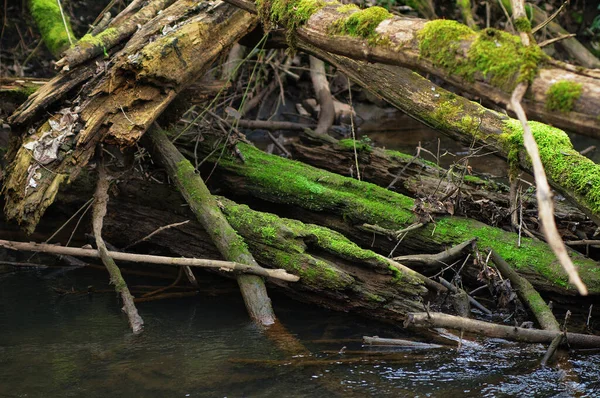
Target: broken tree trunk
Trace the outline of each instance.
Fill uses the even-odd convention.
[[[146,147],[151,151],[153,158],[159,160],[175,183],[198,220],[206,230],[224,258],[230,261],[253,266],[259,265],[248,250],[244,241],[231,227],[221,212],[216,201],[211,194],[199,175],[195,173],[194,167],[181,154],[164,134],[157,130],[152,130],[146,134]],[[263,281],[260,277],[253,275],[238,275],[237,280],[248,311],[251,318],[260,325],[268,326],[275,323],[275,316]]]
[[[3,187],[5,198],[5,214],[18,222],[29,232],[33,231],[45,209],[52,203],[59,187],[65,182],[74,180],[93,154],[97,144],[106,141],[125,146],[133,145],[178,93],[207,70],[218,54],[253,28],[256,18],[241,10],[220,1],[199,3],[189,0],[179,0],[137,31],[125,46],[113,58],[111,64],[99,66],[92,60],[68,72],[63,72],[29,98],[12,116],[11,123],[18,125],[30,122],[52,103],[61,100],[84,82],[89,79],[78,101],[68,109],[54,115],[32,135],[23,138],[24,144],[12,152],[11,163]],[[55,147],[50,159],[44,151],[44,160],[24,146]],[[173,25],[172,30],[164,30]]]
[[[225,153],[220,159],[216,168],[220,181],[219,186],[235,195],[248,195],[268,202],[286,205],[279,210],[287,210],[297,217],[311,217],[311,214],[301,214],[301,209],[313,212],[310,221],[329,226],[358,242],[388,250],[395,245],[386,238],[364,237],[364,224],[376,225],[390,231],[398,231],[418,223],[427,223],[424,227],[413,230],[404,238],[397,254],[421,253],[425,252],[434,253],[444,250],[445,246],[453,246],[477,236],[480,247],[490,247],[501,254],[513,268],[529,280],[538,290],[558,292],[562,294],[574,294],[575,290],[567,282],[567,277],[548,246],[544,243],[523,238],[521,247],[517,247],[517,235],[481,223],[471,219],[455,217],[440,217],[428,223],[430,215],[424,207],[421,211],[422,220],[415,210],[415,200],[372,184],[337,175],[296,162],[267,154],[247,144],[238,143],[237,147],[245,162]],[[597,271],[597,263],[571,251],[570,256],[578,266],[580,274],[590,289],[590,294],[600,294],[600,276]],[[205,156],[211,152],[209,132],[203,131],[205,141],[198,148]]]

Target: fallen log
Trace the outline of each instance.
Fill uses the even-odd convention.
[[[431,213],[422,214],[423,220],[414,212],[415,200],[371,184],[344,177],[289,160],[267,154],[247,144],[238,143],[237,148],[243,157],[244,163],[227,153],[220,157],[216,170],[221,188],[235,195],[247,195],[271,203],[284,204],[286,208],[281,208],[309,221],[327,225],[366,245],[385,247],[389,251],[394,246],[388,240],[366,237],[359,227],[365,224],[377,225],[393,231],[403,229],[415,223],[426,222]],[[510,264],[539,290],[572,294],[576,291],[569,285],[565,274],[547,244],[526,238],[522,239],[521,247],[516,247],[517,235],[485,225],[474,220],[456,217],[441,217],[421,228],[412,231],[402,240],[401,254],[443,251],[446,246],[453,246],[477,236],[479,247],[490,247],[499,252]],[[596,271],[597,263],[571,251],[570,256],[577,265],[581,276],[590,289],[590,294],[600,294],[600,277]],[[204,131],[205,142],[197,150],[205,156],[210,154],[210,131]],[[212,170],[216,157],[207,160]],[[318,214],[310,213],[301,214],[299,208]]]
[[[437,76],[463,90],[507,107],[510,103],[511,94],[519,81],[532,82],[527,97],[522,103],[529,116],[560,127],[597,137],[600,133],[600,122],[596,117],[600,112],[600,101],[597,94],[600,89],[600,75],[597,71],[583,68],[571,68],[551,62],[538,46],[524,47],[517,36],[494,29],[485,29],[478,32],[453,20],[438,20],[430,21],[393,15],[382,7],[372,7],[362,10],[355,6],[332,2],[316,2],[307,7],[298,6],[302,0],[290,1],[283,10],[277,7],[278,2],[262,1],[256,4],[250,0],[226,0],[251,12],[258,12],[266,29],[279,25],[285,29],[289,42],[300,47],[315,47],[327,52],[359,60],[401,66]],[[557,105],[556,100],[566,97],[571,100]],[[526,19],[523,24],[532,30]]]
[[[522,327],[499,325],[481,321],[463,318],[440,313],[410,313],[404,324],[405,327],[425,327],[457,329],[490,337],[501,338],[531,343],[539,343],[550,344],[558,336],[562,336],[564,332],[556,331],[520,328]],[[591,348],[596,348],[600,347],[600,336],[580,334],[578,333],[565,333],[568,344],[574,347]]]

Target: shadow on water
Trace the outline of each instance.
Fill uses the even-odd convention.
[[[571,370],[568,375],[559,370],[539,369],[538,364],[544,352],[542,345],[520,345],[498,340],[487,340],[458,352],[454,349],[431,351],[390,351],[385,355],[360,345],[362,335],[397,336],[408,335],[399,328],[303,305],[272,294],[277,314],[290,331],[298,337],[313,354],[313,358],[289,358],[280,353],[248,319],[241,298],[235,293],[210,297],[203,295],[188,299],[169,300],[140,304],[139,308],[147,326],[142,336],[131,336],[114,294],[76,295],[59,296],[52,288],[84,290],[92,284],[99,288],[98,283],[105,275],[90,270],[75,270],[59,278],[48,279],[49,270],[10,273],[0,276],[0,397],[163,397],[167,396],[214,397],[247,397],[363,396],[430,397],[442,396],[485,397],[512,396],[598,396],[600,392],[597,370],[600,365],[600,354],[571,356]],[[231,282],[216,279],[213,284],[234,286]],[[337,353],[345,346],[345,353]]]

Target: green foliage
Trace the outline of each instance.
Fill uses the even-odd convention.
[[[295,47],[294,36],[295,30],[309,19],[311,15],[322,8],[327,4],[322,0],[256,0],[256,5],[258,10],[258,14],[262,22],[264,28],[268,31],[278,25],[282,26],[286,31],[287,40],[291,47]]]
[[[566,113],[572,111],[575,103],[582,93],[582,84],[564,80],[562,80],[553,84],[546,92],[547,97],[546,102],[546,109],[550,111],[558,111]]]

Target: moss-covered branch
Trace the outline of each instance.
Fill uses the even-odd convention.
[[[363,10],[351,5],[342,5],[336,1],[288,0],[257,1],[259,15],[268,26],[278,25],[286,29],[289,42],[296,46],[311,45],[325,51],[354,59],[402,66],[436,75],[450,83],[472,93],[505,106],[509,105],[511,92],[519,81],[529,81],[531,85],[524,107],[530,117],[593,136],[600,136],[600,121],[596,118],[600,111],[600,97],[596,94],[600,89],[600,76],[597,72],[583,70],[579,72],[558,67],[535,45],[524,47],[518,37],[500,30],[488,29],[476,32],[467,26],[451,20],[438,20],[430,21],[394,16],[381,7],[371,7]],[[563,108],[560,113],[547,109],[547,92],[554,83],[560,80],[570,81],[583,87],[578,97],[572,97],[572,108]],[[227,0],[237,4],[243,3],[248,10],[255,6],[250,0]]]
[[[362,86],[367,87],[404,112],[451,137],[470,145],[474,143],[496,149],[499,155],[507,158],[511,167],[520,167],[525,170],[531,171],[530,161],[523,146],[521,125],[519,121],[510,118],[503,114],[489,110],[482,106],[434,85],[428,80],[408,69],[378,64],[369,64],[333,54],[327,53],[312,46],[303,47],[337,67]],[[568,198],[600,226],[600,166],[575,151],[565,131],[537,122],[530,122],[550,184],[564,196]]]
[[[74,42],[77,40],[72,30],[69,19],[60,8],[61,6],[57,0],[29,0],[29,10],[42,36],[44,42],[51,53],[57,57]]]

